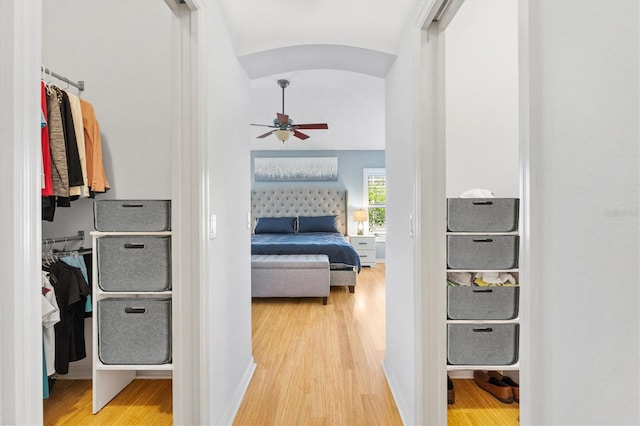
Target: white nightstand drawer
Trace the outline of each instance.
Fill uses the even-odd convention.
[[[375,236],[350,236],[350,241],[351,243],[357,251],[364,250],[375,250]]]

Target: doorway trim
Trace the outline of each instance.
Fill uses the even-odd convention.
[[[420,89],[419,126],[416,151],[420,156],[416,173],[417,180],[416,232],[417,240],[415,257],[417,308],[416,346],[418,364],[415,369],[418,380],[416,394],[417,408],[416,419],[418,424],[447,424],[447,406],[444,392],[446,381],[446,305],[440,302],[446,300],[446,288],[442,284],[446,279],[446,272],[443,267],[446,263],[446,235],[443,225],[446,221],[445,116],[445,94],[444,32],[465,0],[431,0],[419,15],[421,22],[418,83]],[[522,0],[518,5],[519,116],[520,176],[521,216],[520,281],[522,298],[520,318],[520,386],[525,397],[520,404],[520,417],[522,425],[530,423],[532,402],[526,396],[531,395],[532,361],[529,356],[534,328],[530,321],[534,291],[531,285],[530,230],[532,219],[531,200],[536,194],[535,182],[530,179],[531,156],[535,165],[535,151],[530,144],[530,68],[528,0]]]
[[[0,424],[41,424],[43,389],[41,322],[41,306],[38,302],[25,309],[25,304],[39,294],[42,280],[40,269],[41,245],[40,213],[41,161],[34,161],[41,156],[39,115],[40,105],[41,22],[41,1],[6,0],[0,3],[0,49],[3,59],[0,65],[0,82],[4,90],[0,103],[0,161],[2,186],[8,193],[6,206],[0,209],[0,237],[4,246],[10,249],[3,252],[0,265],[4,273],[3,296],[0,300],[0,316],[3,341],[0,350]]]

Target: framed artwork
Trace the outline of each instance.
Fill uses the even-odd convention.
[[[338,181],[338,157],[286,157],[284,158],[254,158],[254,175],[255,181],[265,182],[270,181]]]

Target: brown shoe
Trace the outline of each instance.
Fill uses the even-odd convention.
[[[449,405],[454,404],[455,402],[455,391],[452,380],[447,375],[447,401]]]
[[[488,373],[489,377],[492,377],[505,384],[512,388],[513,398],[514,401],[519,403],[519,384],[514,381],[510,377],[502,375],[502,374],[496,371],[489,371]]]
[[[494,377],[490,377],[486,371],[478,370],[474,370],[474,380],[479,387],[488,392],[501,402],[506,403],[513,403],[513,392],[511,386],[503,383]]]

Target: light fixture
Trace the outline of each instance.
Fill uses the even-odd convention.
[[[272,133],[276,136],[276,138],[279,140],[283,143],[286,142],[293,133],[293,131],[287,130],[277,130]]]
[[[363,235],[364,233],[364,222],[367,221],[367,211],[365,210],[356,210],[354,213],[354,219],[357,223],[357,235]]]

